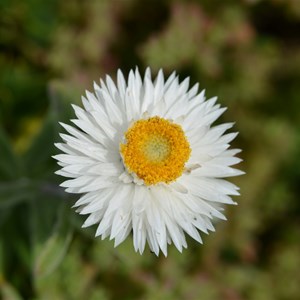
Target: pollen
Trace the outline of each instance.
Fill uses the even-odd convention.
[[[125,134],[125,142],[120,144],[120,152],[125,166],[129,173],[133,173],[143,180],[146,185],[154,185],[160,183],[169,183],[175,180],[182,175],[186,163],[190,156],[191,150],[189,143],[180,125],[174,123],[168,120],[156,116],[146,119],[138,120],[129,128]]]

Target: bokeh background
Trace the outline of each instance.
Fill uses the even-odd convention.
[[[3,299],[214,299],[237,300],[300,299],[300,99],[300,4],[298,0],[206,0],[200,1],[156,0],[70,0],[66,1],[52,0],[0,0],[0,281],[0,291]],[[94,239],[95,228],[81,229],[83,218],[70,209],[76,198],[65,193],[57,186],[62,179],[52,173],[58,168],[50,155],[58,154],[52,143],[59,141],[59,121],[68,121],[73,115],[70,103],[80,104],[80,95],[108,72],[114,78],[118,67],[126,73],[137,65],[142,73],[149,65],[155,74],[162,67],[166,75],[177,69],[181,79],[190,75],[191,83],[200,82],[200,87],[206,89],[208,97],[218,95],[220,103],[229,108],[219,122],[236,121],[235,130],[241,132],[232,146],[244,149],[240,156],[245,161],[238,166],[248,174],[232,180],[241,187],[241,196],[234,198],[240,205],[226,208],[227,222],[216,223],[217,232],[204,237],[204,245],[200,245],[188,238],[189,248],[181,254],[171,245],[167,259],[162,256],[158,258],[147,249],[142,257],[134,252],[131,237],[115,250],[112,241]]]

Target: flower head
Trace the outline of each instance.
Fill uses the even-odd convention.
[[[72,120],[75,126],[61,124],[69,134],[60,134],[64,142],[55,144],[64,153],[54,156],[61,168],[57,174],[70,178],[61,184],[70,193],[82,194],[74,206],[80,214],[89,215],[82,227],[98,224],[96,236],[115,238],[115,246],[120,245],[132,231],[135,250],[143,253],[146,242],[157,256],[161,250],[167,256],[167,245],[173,243],[179,251],[187,247],[185,232],[202,244],[199,231],[206,233],[213,230],[212,218],[226,219],[221,212],[224,204],[236,204],[229,196],[238,194],[238,187],[222,178],[239,175],[244,173],[231,167],[241,161],[234,155],[241,151],[237,149],[229,150],[229,143],[236,137],[236,133],[223,134],[234,124],[228,123],[212,127],[213,122],[226,110],[216,103],[217,98],[205,99],[204,91],[198,94],[198,83],[189,90],[189,78],[180,83],[175,72],[165,80],[161,70],[153,83],[149,68],[142,79],[138,70],[129,72],[128,82],[119,70],[116,85],[108,75],[105,82],[100,79],[100,85],[94,84],[95,93],[86,92],[86,97],[82,97],[83,108],[73,105],[77,119]]]

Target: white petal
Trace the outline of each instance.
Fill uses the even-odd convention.
[[[118,89],[120,96],[121,99],[124,99],[126,88],[126,82],[124,77],[123,74],[120,69],[119,69],[117,73],[117,83]],[[123,102],[123,106],[124,108],[124,104]]]
[[[209,201],[224,203],[229,204],[234,204],[234,203],[230,197],[225,194],[220,192],[220,191],[215,189],[213,185],[207,185],[203,184],[206,183],[200,179],[189,176],[188,183],[188,187],[187,187],[190,192],[196,196],[206,200]]]
[[[82,228],[85,228],[93,225],[98,223],[101,219],[102,217],[102,213],[98,211],[96,212],[91,213],[89,217],[87,218],[82,226]]]
[[[105,189],[100,193],[99,193],[98,197],[89,203],[81,210],[80,214],[84,214],[82,215],[93,213],[98,211],[103,208],[107,201],[109,201],[112,195],[112,191],[109,189]]]
[[[97,198],[99,197],[99,193],[97,192],[90,192],[92,193],[88,193],[80,197],[80,199],[72,206],[75,207],[79,207],[79,206],[87,204],[91,202]]]
[[[65,124],[60,122],[59,124],[68,132],[75,137],[82,141],[86,142],[90,142],[92,141],[91,137],[90,137],[81,131],[80,131],[72,126]]]
[[[243,175],[244,173],[245,172],[233,168],[220,165],[216,165],[210,164],[211,165],[207,165],[200,167],[202,168],[197,169],[194,171],[195,175],[199,176],[210,177],[220,178],[236,176]]]
[[[62,187],[70,188],[77,187],[81,187],[85,186],[95,180],[93,176],[80,176],[80,177],[73,179],[65,181],[59,185]]]
[[[69,164],[84,164],[88,165],[93,164],[97,161],[88,157],[76,155],[62,154],[57,154],[59,155],[51,156],[55,159],[64,163]]]
[[[143,215],[138,215],[134,213],[132,215],[132,222],[133,236],[133,240],[134,248],[136,252],[138,251],[141,255],[143,252],[145,247],[146,239],[146,230],[145,228]]]

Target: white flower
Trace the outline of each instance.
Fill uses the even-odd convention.
[[[216,103],[217,98],[205,99],[204,91],[198,94],[198,83],[189,90],[189,78],[180,83],[174,71],[165,82],[163,72],[159,72],[157,78],[152,83],[150,69],[146,69],[143,80],[138,71],[130,71],[127,83],[119,70],[116,84],[107,75],[106,82],[100,81],[100,85],[94,84],[95,93],[86,92],[86,97],[82,97],[83,108],[73,105],[77,119],[71,120],[76,126],[61,124],[69,134],[60,134],[64,142],[55,144],[64,153],[54,156],[62,168],[55,173],[71,178],[60,185],[70,193],[83,194],[74,206],[80,214],[89,215],[82,227],[98,224],[96,236],[115,238],[115,246],[120,245],[132,231],[135,250],[143,253],[146,242],[157,256],[160,250],[167,256],[167,244],[173,243],[179,251],[187,247],[185,232],[202,244],[199,232],[213,231],[212,218],[226,219],[221,212],[224,204],[235,204],[229,195],[239,195],[238,187],[221,178],[239,175],[244,173],[230,166],[241,162],[239,158],[233,157],[241,150],[237,149],[228,150],[230,142],[236,137],[237,133],[223,134],[234,125],[229,123],[211,127],[212,123],[226,110]]]

